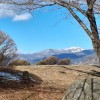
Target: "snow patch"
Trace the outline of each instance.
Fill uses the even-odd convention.
[[[69,48],[63,49],[71,53],[75,53],[80,52],[84,50],[85,50],[85,49],[78,47],[71,47]]]
[[[4,77],[9,79],[10,80],[20,80],[20,76],[11,74],[12,73],[0,72],[0,77]]]

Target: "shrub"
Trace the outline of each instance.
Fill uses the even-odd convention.
[[[35,64],[38,65],[56,65],[54,64],[63,65],[70,65],[71,64],[71,60],[69,59],[63,59],[59,60],[59,59],[53,56],[49,57]]]
[[[17,49],[16,45],[9,35],[5,34],[4,32],[0,31],[0,67],[8,67],[8,66],[11,61],[17,57]]]
[[[58,63],[59,59],[53,56],[49,57],[45,59],[46,64],[50,65],[54,65]]]
[[[13,66],[26,65],[30,65],[30,63],[28,61],[24,60],[16,60],[12,61],[9,65],[9,66]]]
[[[38,65],[54,65],[58,63],[59,59],[53,56],[49,57],[35,64]]]
[[[70,65],[71,64],[71,60],[69,59],[62,59],[58,61],[58,65]]]
[[[47,65],[45,61],[46,60],[42,60],[42,61],[36,63],[36,65]]]

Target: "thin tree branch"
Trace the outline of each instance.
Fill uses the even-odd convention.
[[[94,40],[94,38],[91,33],[90,31],[82,21],[74,12],[70,6],[70,5],[66,3],[66,4],[58,2],[58,0],[56,0],[56,4],[57,3],[62,6],[67,8],[71,14],[78,22],[86,32],[91,39]]]

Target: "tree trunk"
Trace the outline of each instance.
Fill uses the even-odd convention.
[[[95,51],[99,61],[99,66],[100,64],[100,42],[99,42],[92,40],[93,47]]]
[[[100,44],[99,35],[97,27],[96,20],[94,14],[93,6],[96,0],[90,0],[92,1],[88,0],[87,1],[88,9],[86,15],[87,13],[87,17],[90,23],[91,35],[92,33],[93,39],[91,39],[93,46],[94,49],[96,53],[99,60],[99,65],[100,63]]]

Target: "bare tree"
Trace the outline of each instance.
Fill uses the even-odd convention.
[[[10,36],[5,34],[4,32],[0,31],[0,67],[4,67],[8,66],[9,63],[16,57],[17,57],[17,52],[16,54],[17,49],[15,43],[14,42],[10,37]]]
[[[57,4],[55,5],[59,5],[67,9],[70,13],[76,20],[81,26],[90,38],[93,45],[93,47],[99,59],[99,63],[100,61],[100,40],[98,28],[99,28],[98,24],[96,22],[97,16],[100,15],[100,0],[0,0],[1,5],[2,4],[6,4],[10,5],[10,9],[16,11],[29,11],[39,8],[47,6],[51,6]],[[88,25],[83,21],[81,16],[83,16],[89,23],[89,25]]]

